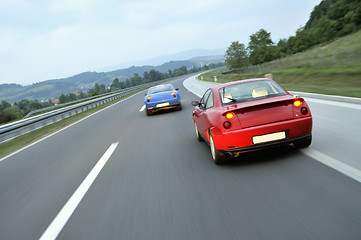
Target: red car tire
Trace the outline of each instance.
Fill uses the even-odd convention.
[[[226,158],[225,154],[221,152],[216,148],[212,137],[210,133],[210,146],[212,157],[213,160],[216,165],[219,165],[225,163],[226,159]]]
[[[200,134],[196,124],[194,122],[195,133],[196,131],[196,136],[197,140],[201,142],[202,140],[203,142],[203,139]]]

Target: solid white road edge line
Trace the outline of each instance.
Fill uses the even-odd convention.
[[[141,109],[140,108],[139,112],[145,111],[144,110],[146,106],[144,104]]]
[[[104,154],[80,185],[67,202],[48,227],[39,240],[46,240],[55,239],[61,231],[69,219],[80,202],[96,178],[115,150],[119,143],[117,142],[111,145]]]
[[[303,98],[307,101],[312,102],[320,104],[324,104],[331,105],[339,107],[344,107],[359,110],[361,110],[361,105],[359,104],[353,103],[339,102],[328,100],[318,99],[307,97]]]
[[[310,148],[306,149],[303,149],[299,151],[310,157],[334,169],[357,181],[361,183],[361,171],[344,163],[318,151]]]

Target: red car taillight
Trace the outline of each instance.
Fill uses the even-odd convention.
[[[223,127],[226,129],[229,129],[231,127],[231,123],[227,121],[223,123]]]
[[[307,107],[306,107],[301,105],[304,105],[302,100],[296,99],[295,101],[294,99],[293,105],[297,108],[303,107],[300,109],[300,112],[304,115],[306,115],[309,111]],[[305,105],[307,106],[307,104]]]
[[[233,119],[235,116],[236,115],[232,112],[228,112],[226,115],[226,118],[229,120]]]
[[[149,102],[151,98],[151,96],[148,96],[147,98],[147,102]]]
[[[175,92],[171,92],[171,94],[173,97],[177,97],[176,96]]]
[[[298,100],[295,100],[293,103],[295,107],[300,107],[302,105],[302,101]]]
[[[302,107],[301,109],[301,113],[304,115],[308,113],[308,109],[306,107]]]
[[[235,115],[234,112],[227,112],[225,116],[227,120],[231,120],[234,119]],[[231,122],[227,121],[226,120],[223,124],[223,126],[225,129],[229,129],[231,126]]]

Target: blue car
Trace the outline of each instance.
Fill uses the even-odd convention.
[[[177,110],[181,110],[182,108],[180,97],[178,91],[178,87],[176,90],[173,85],[169,84],[162,84],[164,85],[159,85],[149,88],[146,95],[144,102],[145,102],[146,109],[146,113],[149,117],[154,112],[165,109],[176,108]]]

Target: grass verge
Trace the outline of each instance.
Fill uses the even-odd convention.
[[[283,69],[266,72],[242,73],[237,73],[221,74],[222,71],[212,71],[202,74],[204,81],[214,81],[214,76],[217,76],[217,82],[221,83],[251,78],[263,78],[266,73],[272,73],[273,79],[289,91],[295,91],[315,93],[353,97],[357,97],[361,98],[361,69],[339,69],[341,68],[333,69],[310,69],[306,68],[302,69],[294,69]]]

